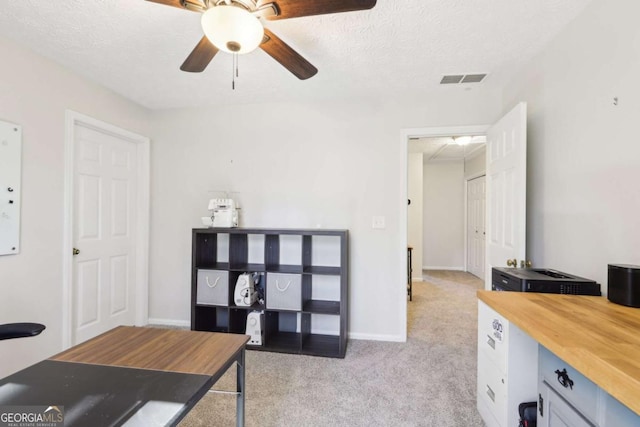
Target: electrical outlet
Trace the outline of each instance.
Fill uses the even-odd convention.
[[[383,229],[386,227],[385,218],[384,216],[374,216],[372,219],[372,228],[375,229]]]

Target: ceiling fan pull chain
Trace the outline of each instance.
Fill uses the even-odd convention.
[[[238,71],[238,54],[233,52],[232,57],[232,90],[235,90],[235,78],[239,76]]]
[[[235,73],[236,65],[236,53],[232,54],[232,90],[235,90],[235,81],[236,71]]]

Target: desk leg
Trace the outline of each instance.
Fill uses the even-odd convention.
[[[244,427],[245,394],[245,351],[244,347],[238,357],[237,364],[237,406],[236,423],[237,427]]]

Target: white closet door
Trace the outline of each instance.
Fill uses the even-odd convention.
[[[471,273],[482,279],[484,275],[485,243],[485,177],[481,176],[467,182],[467,270]]]
[[[74,199],[73,214],[74,222],[73,245],[80,251],[73,258],[73,342],[77,344],[119,325],[131,325],[135,324],[136,304],[135,298],[136,268],[136,231],[137,163],[135,143],[111,134],[76,124],[74,132],[75,137],[74,166]]]

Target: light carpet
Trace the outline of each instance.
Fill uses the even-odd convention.
[[[345,359],[339,359],[250,351],[246,354],[246,426],[423,426],[444,427],[483,426],[476,408],[477,311],[476,290],[482,287],[482,281],[467,273],[443,271],[424,272],[426,281],[413,283],[413,301],[408,302],[408,341],[403,343],[350,340]],[[199,402],[181,423],[181,427],[207,426],[235,426],[235,396],[209,393]],[[216,389],[235,390],[235,366],[215,385]]]

